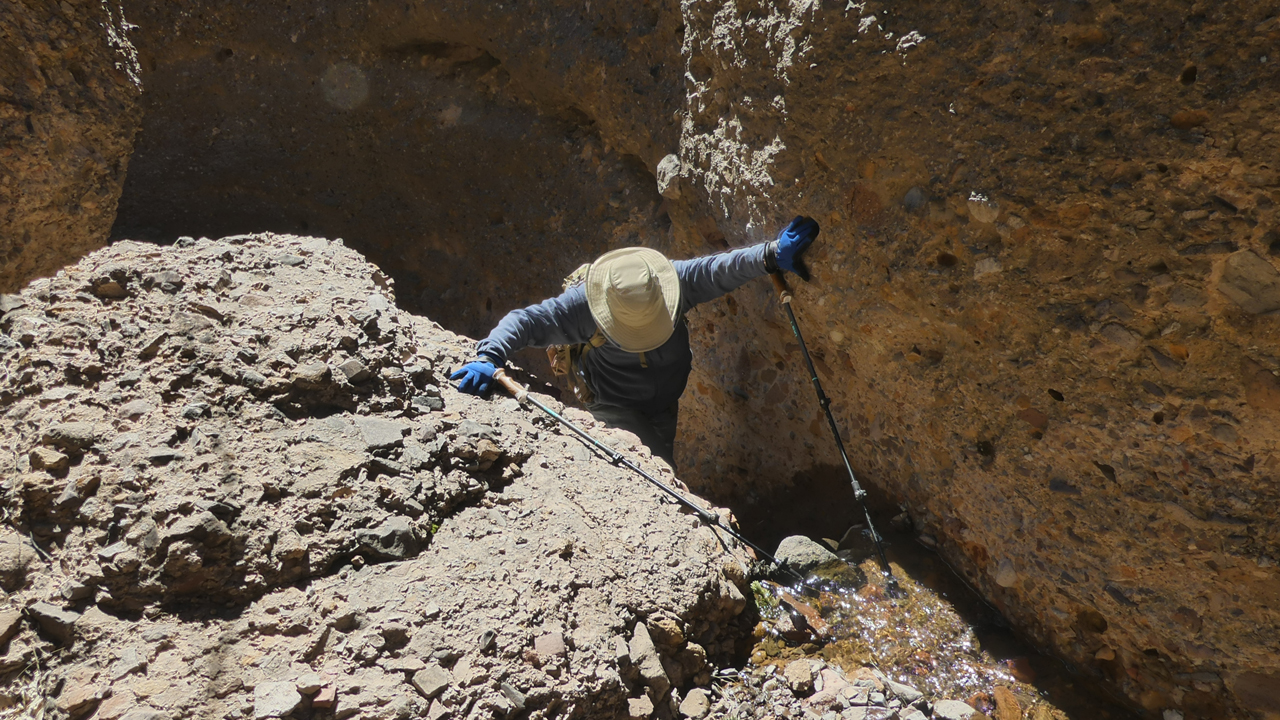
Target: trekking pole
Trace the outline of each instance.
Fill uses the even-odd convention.
[[[786,310],[793,331],[808,369],[821,407],[824,412],[850,480],[855,497],[862,509],[883,569],[887,577],[888,586],[891,594],[897,594],[901,592],[884,550],[881,537],[874,528],[866,502],[866,493],[857,480],[844,446],[839,430],[830,408],[831,401],[824,392],[791,305],[793,297],[780,272],[769,274],[781,303]]]
[[[757,554],[780,568],[784,568],[802,583],[806,580],[794,569],[779,562],[775,557],[752,542],[720,520],[719,516],[703,508],[652,476],[620,453],[599,441],[564,417],[532,396],[527,387],[522,386],[500,369],[494,373],[494,378],[521,404],[530,403],[556,420],[606,456],[612,464],[630,469],[664,492],[680,504],[692,510],[703,521],[726,532],[735,539],[754,550]]]

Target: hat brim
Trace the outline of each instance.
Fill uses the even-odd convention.
[[[585,282],[585,290],[590,311],[599,328],[606,337],[625,351],[637,353],[651,351],[663,345],[673,334],[680,303],[680,281],[673,263],[658,251],[641,247],[631,247],[612,251],[603,255],[590,265]],[[643,326],[625,325],[615,317],[607,302],[607,289],[610,266],[620,259],[638,255],[652,270],[660,288],[665,311]]]

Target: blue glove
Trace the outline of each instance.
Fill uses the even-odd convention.
[[[809,274],[807,269],[800,260],[800,256],[819,234],[820,229],[818,223],[810,217],[796,217],[785,229],[780,232],[776,241],[776,262],[779,268],[795,273],[803,280],[809,281]]]
[[[450,380],[461,380],[457,386],[459,391],[470,394],[480,396],[484,395],[489,389],[497,369],[493,363],[486,359],[482,359],[468,363],[451,374]]]

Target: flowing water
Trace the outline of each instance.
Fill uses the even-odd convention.
[[[820,500],[826,493],[814,491],[814,504],[822,503],[821,511],[792,501],[785,506],[773,504],[770,516],[744,519],[743,526],[758,533],[766,526],[775,533],[806,534],[813,538],[842,537],[840,555],[850,563],[817,572],[808,584],[820,592],[804,595],[805,589],[797,586],[786,590],[815,609],[830,628],[825,643],[786,640],[772,623],[767,601],[750,662],[781,665],[800,657],[818,657],[850,673],[863,666],[873,666],[892,679],[917,688],[933,700],[958,699],[993,717],[1041,720],[1135,720],[1140,716],[1115,701],[1099,683],[1073,672],[1059,660],[1043,654],[1021,640],[1000,615],[964,583],[938,555],[917,542],[914,533],[887,531],[889,517],[873,518],[885,541],[886,552],[902,591],[897,597],[889,592],[865,528],[849,528],[860,513],[852,501],[843,513],[831,513],[831,502]],[[996,694],[1001,694],[1004,708],[996,707]],[[1005,708],[1017,707],[1016,715]]]

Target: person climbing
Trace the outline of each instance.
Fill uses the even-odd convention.
[[[820,233],[818,223],[810,217],[796,217],[773,241],[688,260],[672,261],[653,249],[638,247],[618,249],[602,255],[587,267],[584,281],[543,302],[509,312],[477,347],[477,359],[451,373],[460,391],[482,396],[490,389],[496,370],[521,348],[583,344],[577,361],[589,392],[588,411],[604,425],[631,431],[656,455],[675,468],[674,449],[679,402],[692,368],[692,356],[685,316],[696,305],[718,298],[750,280],[782,269],[808,279],[799,257]]]

